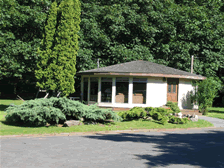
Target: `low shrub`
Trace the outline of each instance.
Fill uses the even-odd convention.
[[[95,105],[85,106],[85,111],[83,115],[81,116],[83,117],[85,121],[103,121],[107,119],[113,119],[115,121],[121,121],[122,119],[122,118],[110,109],[103,109],[98,107],[97,104],[93,104]]]
[[[190,121],[189,120],[188,118],[179,118],[175,116],[169,116],[169,123],[178,124],[185,124]]]
[[[39,106],[27,107],[30,105],[28,101],[27,100],[28,103],[25,102],[25,103],[21,105],[17,105],[12,107],[8,107],[6,110],[7,114],[5,117],[7,122],[13,123],[16,124],[22,124],[36,126],[41,126],[46,124],[47,123],[51,123],[51,124],[60,122],[58,121],[61,120],[66,120],[66,119],[65,115],[61,112],[61,110],[54,107],[48,106]]]
[[[190,121],[189,118],[182,118],[182,120],[183,124],[188,123]]]
[[[184,124],[188,122],[189,121],[188,118],[181,118],[183,119],[173,116],[174,115],[169,115],[173,113],[173,111],[168,109],[162,108],[156,108],[148,107],[144,109],[147,111],[148,111],[148,115],[152,117],[153,119],[158,121],[162,124],[164,125],[165,124],[168,122],[171,123],[180,124]]]
[[[147,116],[147,112],[143,109],[145,108],[137,107],[135,107],[127,111],[124,111],[118,112],[118,114],[122,119],[127,120],[142,118]]]
[[[173,116],[169,116],[169,122],[172,123],[177,123],[177,117]]]
[[[24,124],[33,125],[35,126],[44,125],[47,123],[53,124],[57,124],[60,122],[64,122],[65,120],[72,119],[79,119],[84,118],[84,120],[93,121],[109,119],[113,119],[113,120],[117,121],[121,120],[121,116],[120,118],[116,113],[111,110],[105,109],[101,109],[95,105],[88,106],[81,103],[80,102],[71,100],[64,97],[65,98],[58,98],[52,97],[54,98],[44,99],[38,99],[26,101],[23,104],[19,105],[11,106],[6,109],[7,114],[5,118],[7,122],[19,123]]]
[[[152,107],[147,107],[146,106],[145,111],[151,112],[150,111],[154,110],[154,108]]]
[[[170,107],[171,110],[175,113],[179,113],[180,111],[180,110],[177,103],[175,102],[168,101],[166,105],[166,106]]]
[[[155,109],[148,113],[150,114],[153,119],[159,121],[162,125],[163,123],[163,125],[167,123],[169,119],[168,117],[170,113],[171,113],[173,112],[168,109],[160,108],[153,108]]]
[[[52,102],[53,102],[53,106],[61,110],[65,115],[67,120],[70,119],[81,119],[84,115],[85,117],[87,110],[88,112],[88,106],[78,101],[71,100],[67,98],[63,97],[65,98],[53,98],[47,99]]]

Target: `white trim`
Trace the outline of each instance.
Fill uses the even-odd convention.
[[[146,104],[134,104],[120,103],[114,103],[116,104],[108,103],[99,103],[98,106],[105,107],[112,107],[110,108],[115,107],[126,108],[141,107],[150,107]]]
[[[98,77],[98,100],[97,98],[98,105],[101,101],[101,77]]]
[[[132,105],[133,99],[133,77],[129,77],[129,85],[128,98],[128,104],[129,106]]]
[[[146,105],[149,105],[150,103],[150,92],[149,87],[150,89],[150,80],[151,79],[147,78],[146,91]]]
[[[88,90],[87,103],[89,106],[90,96],[90,75],[88,78]]]
[[[112,104],[115,104],[116,90],[116,77],[113,77],[112,80]]]

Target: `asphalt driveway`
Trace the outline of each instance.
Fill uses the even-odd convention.
[[[210,122],[216,127],[223,127],[224,129],[224,119],[215,118],[204,116],[199,116],[199,119],[202,119]]]
[[[129,167],[183,167],[202,167],[206,168],[219,167],[224,167],[224,128],[220,128],[218,129],[199,129],[185,130],[170,132],[153,132],[109,134],[81,136],[62,136],[40,137],[1,138],[1,168],[31,168],[36,167],[40,168],[63,167],[69,168],[78,167]]]

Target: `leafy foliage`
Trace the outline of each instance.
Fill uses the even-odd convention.
[[[207,78],[207,79],[200,82],[197,82],[195,85],[197,89],[195,92],[196,93],[191,93],[191,97],[192,101],[198,103],[199,105],[199,109],[203,114],[207,114],[208,112],[208,108],[211,107],[214,99],[217,95],[219,89],[221,89],[221,85],[220,81],[216,80],[213,78]]]
[[[124,119],[125,120],[136,119],[146,117],[147,115],[146,110],[145,112],[144,108],[139,107],[135,107],[127,111],[124,111],[118,112],[118,115]]]
[[[1,20],[0,25],[0,61],[0,80],[4,77],[10,78],[11,77],[17,78],[21,78],[25,76],[32,76],[36,67],[36,62],[38,57],[36,52],[41,40],[45,22],[47,17],[49,5],[51,4],[51,0],[47,0],[43,1],[42,0],[30,1],[8,0],[0,0],[0,16]]]
[[[61,112],[61,110],[54,107],[48,106],[40,105],[40,103],[36,102],[32,105],[33,102],[31,101],[26,101],[24,104],[11,107],[8,107],[6,110],[7,113],[6,118],[5,116],[7,122],[11,122],[12,123],[29,125],[36,126],[44,125],[47,123],[58,123],[59,121],[59,119],[64,120],[66,119],[65,115]]]
[[[88,121],[89,120],[97,121],[100,120],[112,119],[115,121],[120,121],[123,119],[116,114],[116,113],[109,109],[103,109],[98,107],[96,103],[95,105],[93,105],[87,106],[87,108],[84,115],[83,116],[84,120]]]
[[[83,57],[94,58],[88,60],[88,64],[80,65],[81,70],[85,70],[94,66],[96,67],[96,58],[101,58],[101,66],[109,65],[132,60],[141,59],[158,62],[179,69],[190,71],[190,63],[191,55],[196,56],[194,67],[196,73],[207,76],[221,76],[218,72],[224,66],[223,49],[224,40],[223,37],[223,23],[224,17],[223,12],[223,2],[219,1],[208,1],[201,3],[198,1],[169,1],[159,0],[155,1],[151,0],[147,1],[102,1],[98,2],[82,1],[82,7],[81,38],[80,47],[82,51],[79,59],[83,61]],[[93,41],[90,43],[87,41]],[[90,67],[85,65],[91,65]]]
[[[194,64],[194,72],[207,77],[217,77],[224,83],[224,6],[224,1],[209,1],[171,0],[167,1],[161,0],[130,1],[124,0],[117,1],[117,0],[110,1],[106,0],[97,1],[81,0],[82,7],[80,29],[78,33],[80,37],[76,68],[80,71],[96,68],[97,64],[96,58],[100,58],[100,67],[106,66],[129,61],[141,59],[155,62],[190,72],[190,63],[191,55],[195,55]],[[1,20],[0,25],[0,78],[4,77],[12,82],[17,78],[28,78],[34,75],[35,70],[37,70],[37,62],[38,58],[37,49],[40,45],[41,40],[44,33],[46,20],[50,18],[49,10],[53,0],[38,0],[32,1],[10,0],[2,0],[0,3],[0,16]],[[75,84],[77,89],[80,84],[78,77]],[[37,82],[33,79],[31,80]]]
[[[155,109],[152,107],[147,107],[146,106],[145,111],[150,112]]]
[[[171,114],[175,112],[173,111],[168,109],[162,108],[158,108],[146,107],[145,110],[149,112],[149,116],[150,116],[155,120],[159,121],[159,123],[163,124],[163,125],[167,123],[168,122],[176,124],[184,124],[188,122],[189,121],[188,118],[179,118],[175,116],[169,114]],[[171,104],[170,102],[169,104]]]
[[[151,109],[147,108],[149,110],[152,110],[150,111],[149,111],[149,115],[155,120],[159,121],[160,123],[164,125],[165,124],[167,123],[169,119],[168,117],[170,113],[173,113],[171,110],[163,108],[155,108]]]
[[[84,120],[91,121],[97,121],[101,120],[112,119],[116,121],[120,121],[121,119],[116,113],[111,110],[105,109],[101,109],[95,105],[88,106],[81,103],[77,101],[70,100],[64,97],[65,98],[57,98],[53,97],[49,99],[38,99],[27,101],[20,105],[11,106],[6,109],[7,114],[5,118],[7,122],[11,122],[15,123],[33,125],[37,126],[41,125],[45,125],[47,123],[55,124],[56,122],[57,124],[61,121],[64,122],[65,120],[72,119],[79,119],[84,118]]]
[[[168,101],[166,105],[166,106],[170,107],[173,112],[175,113],[179,113],[180,111],[180,110],[177,103],[175,102]]]
[[[52,3],[46,27],[45,28],[45,35],[40,52],[39,50],[40,58],[37,65],[38,69],[36,71],[37,85],[41,88],[48,90],[62,92],[66,96],[75,91],[74,86],[74,77],[76,73],[76,57],[78,50],[78,36],[77,34],[80,28],[79,26],[80,20],[80,4],[78,0],[63,0],[58,7],[56,2]]]

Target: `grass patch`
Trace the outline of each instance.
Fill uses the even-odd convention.
[[[213,107],[209,108],[209,113],[223,113],[224,115],[224,107]]]
[[[210,127],[214,125],[212,123],[202,120],[197,121],[199,122],[190,122],[186,124],[174,124],[168,123],[164,125],[159,124],[155,121],[149,121],[143,120],[139,119],[141,120],[126,121],[122,122],[109,123],[93,125],[84,125],[68,127],[59,127],[55,126],[45,127],[29,127],[15,126],[4,124],[4,120],[0,122],[2,130],[0,133],[0,135],[15,135],[26,134],[30,134],[59,133],[82,132],[103,131],[118,130],[142,129],[156,129],[161,128],[165,129],[174,128],[184,128],[205,127]]]
[[[15,100],[5,99],[1,99],[0,102],[0,120],[3,119],[6,114],[4,111],[9,105],[13,103],[13,104],[18,105],[22,104],[24,102],[21,100]]]
[[[45,134],[60,133],[81,132],[105,131],[116,130],[120,130],[141,129],[157,129],[161,128],[164,129],[181,128],[185,128],[206,127],[210,127],[214,125],[212,123],[202,120],[197,121],[199,122],[190,122],[186,124],[174,124],[168,123],[164,125],[159,124],[155,121],[141,120],[143,119],[129,121],[99,124],[95,125],[84,125],[68,127],[59,127],[55,126],[45,127],[29,127],[10,125],[5,122],[5,118],[3,116],[7,114],[3,112],[5,111],[4,110],[9,104],[13,103],[17,105],[22,104],[23,101],[17,100],[0,100],[1,109],[0,110],[0,126],[1,128],[0,135],[11,135],[32,134],[42,134],[47,133]]]
[[[215,118],[224,119],[224,108],[216,107],[211,107],[213,108],[209,108],[209,112],[207,116],[206,114],[206,116]]]

